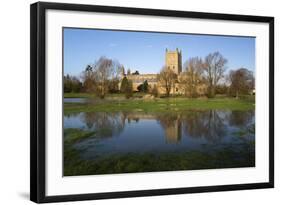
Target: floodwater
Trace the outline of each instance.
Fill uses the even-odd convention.
[[[86,103],[88,101],[87,98],[64,98],[64,103]]]
[[[232,146],[238,153],[242,143],[255,140],[255,114],[254,110],[244,111],[218,110],[191,110],[183,113],[156,113],[134,112],[117,112],[113,113],[93,112],[83,112],[64,116],[64,129],[73,128],[89,131],[94,131],[95,135],[77,142],[73,146],[80,154],[81,159],[89,160],[93,160],[107,156],[134,153],[138,154],[147,153],[159,154],[164,153],[177,153],[189,151],[220,150],[226,147]]]

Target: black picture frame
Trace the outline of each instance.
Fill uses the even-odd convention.
[[[135,8],[117,7],[90,5],[75,4],[55,3],[39,2],[31,5],[30,10],[30,200],[39,203],[84,200],[90,200],[116,198],[148,196],[192,193],[237,190],[268,188],[274,188],[274,18],[262,16],[236,15],[212,13],[192,12],[182,11]],[[116,192],[96,193],[54,196],[46,196],[46,192],[45,187],[46,183],[45,179],[46,173],[46,157],[45,153],[46,139],[45,132],[46,101],[45,92],[46,87],[45,80],[45,65],[46,61],[45,56],[45,39],[46,11],[47,9],[74,11],[130,14],[187,18],[224,20],[235,21],[260,22],[269,24],[269,118],[269,181],[261,183],[234,184],[215,186],[192,187],[184,188],[175,188],[151,190],[126,191]]]

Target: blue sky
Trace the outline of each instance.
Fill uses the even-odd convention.
[[[243,67],[253,71],[255,70],[255,38],[249,37],[238,37],[189,34],[175,34],[161,33],[139,32],[85,29],[80,29],[64,28],[64,73],[67,74],[79,76],[81,72],[85,69],[86,65],[93,63],[101,56],[117,60],[124,65],[125,69],[129,68],[133,73],[136,69],[141,73],[158,73],[165,62],[165,49],[174,50],[178,48],[182,50],[182,59],[183,63],[191,57],[199,56],[203,58],[211,52],[219,51],[228,60],[227,69],[237,69]]]

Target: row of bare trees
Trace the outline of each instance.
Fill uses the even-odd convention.
[[[94,93],[98,96],[103,99],[109,91],[111,93],[120,92],[124,93],[127,98],[131,97],[133,90],[132,86],[132,82],[125,77],[121,80],[122,73],[124,72],[124,68],[119,62],[105,57],[100,57],[95,63],[87,65],[86,69],[81,73],[82,86],[79,92]],[[77,92],[74,90],[64,89],[65,92]],[[66,76],[64,83],[66,88],[67,82],[66,80],[70,77]],[[74,77],[72,78],[76,80],[78,78]],[[119,86],[120,81],[121,83],[120,89]]]
[[[207,55],[204,59],[197,57],[190,58],[183,66],[183,71],[178,76],[170,69],[164,66],[157,76],[158,86],[162,87],[165,91],[167,96],[169,96],[176,83],[180,86],[181,92],[183,91],[186,96],[193,97],[197,97],[199,94],[198,90],[203,87],[207,91],[203,94],[213,98],[217,92],[225,94],[227,93],[237,97],[241,94],[245,94],[254,89],[255,80],[254,79],[253,72],[245,68],[241,68],[236,70],[231,70],[228,75],[226,73],[227,59],[222,56],[218,51]],[[132,82],[125,77],[121,80],[122,73],[124,73],[124,67],[117,61],[104,57],[100,57],[95,63],[87,65],[86,69],[82,72],[81,77],[82,82],[80,82],[78,78],[69,76],[68,75],[64,77],[64,92],[83,92],[94,93],[101,98],[104,98],[108,92],[112,93],[122,91],[128,98],[132,96],[133,89]],[[146,80],[140,87],[139,90],[148,90],[149,85]],[[155,96],[159,95],[155,85],[151,89]],[[224,79],[224,85],[220,84]],[[118,87],[120,82],[121,88]]]
[[[184,65],[183,72],[178,76],[170,69],[164,66],[160,72],[158,76],[158,80],[160,84],[165,90],[167,96],[169,96],[173,87],[174,87],[177,82],[186,95],[190,97],[198,97],[198,89],[204,87],[206,88],[206,95],[211,98],[215,96],[220,88],[221,93],[223,87],[225,94],[227,93],[233,95],[234,92],[237,98],[240,93],[246,94],[254,89],[254,79],[253,72],[245,68],[241,68],[237,70],[232,70],[226,75],[227,63],[227,59],[223,55],[218,52],[214,52],[207,55],[204,59],[197,57],[190,58]],[[222,80],[224,80],[224,85],[221,84]]]

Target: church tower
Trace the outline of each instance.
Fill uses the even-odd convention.
[[[170,51],[167,49],[166,48],[165,61],[165,66],[169,69],[173,70],[176,74],[180,74],[182,71],[182,54],[180,49],[176,48],[176,51]]]

